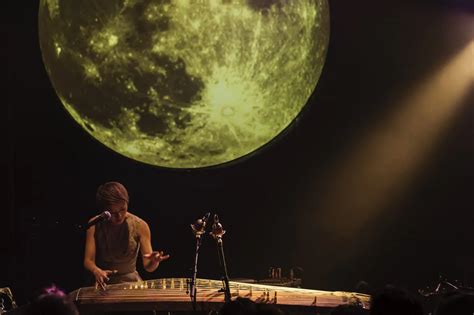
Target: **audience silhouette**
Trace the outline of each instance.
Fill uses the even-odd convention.
[[[68,300],[64,292],[59,289],[55,285],[44,289],[42,294],[41,294],[27,307],[26,312],[27,315],[80,315],[75,305],[72,301]]]
[[[435,315],[474,315],[474,295],[470,294],[456,293],[452,293],[443,297],[440,302],[436,309]]]
[[[391,286],[386,286],[386,287],[372,296],[371,304],[371,308],[370,315],[424,315],[423,308],[421,302],[407,292],[407,291]]]

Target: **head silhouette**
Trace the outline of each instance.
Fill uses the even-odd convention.
[[[353,305],[340,305],[332,310],[331,315],[367,315],[369,314],[367,310],[365,310],[359,306]]]
[[[420,302],[413,297],[407,292],[401,289],[391,286],[387,286],[382,290],[377,293],[372,297],[370,314],[373,315],[424,315],[423,308]]]
[[[474,295],[468,294],[457,293],[453,293],[443,297],[440,302],[436,309],[435,315],[470,315],[474,314]]]
[[[44,289],[42,294],[37,297],[28,307],[26,313],[28,315],[80,315],[75,305],[72,301],[68,300],[66,296],[63,291],[59,290],[56,286],[52,286]]]
[[[224,305],[219,313],[222,315],[285,315],[285,313],[274,305],[266,304],[259,304],[254,302],[249,299],[245,298],[240,298],[240,297]]]
[[[240,297],[230,302],[224,304],[219,313],[222,315],[256,315],[257,308],[255,303],[249,299],[245,298],[240,298]]]

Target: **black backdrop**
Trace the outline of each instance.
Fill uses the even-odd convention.
[[[474,264],[473,202],[474,172],[474,95],[472,91],[462,104],[453,122],[423,164],[414,184],[403,195],[379,210],[383,218],[372,223],[370,239],[355,237],[334,248],[328,243],[327,227],[321,230],[312,214],[321,211],[317,190],[325,184],[321,175],[331,170],[344,152],[372,125],[398,104],[392,100],[440,67],[474,39],[474,12],[467,1],[354,1],[330,0],[331,34],[327,60],[319,83],[304,112],[278,140],[263,150],[237,163],[209,169],[188,171],[160,169],[130,160],[113,152],[94,140],[73,121],[58,100],[43,67],[38,43],[37,26],[38,1],[8,2],[11,14],[1,23],[8,23],[2,28],[8,39],[1,53],[7,63],[7,111],[3,118],[7,130],[7,149],[2,158],[6,172],[6,201],[2,207],[0,287],[10,286],[21,304],[39,288],[53,282],[69,291],[82,285],[83,235],[74,228],[75,224],[84,222],[95,213],[94,196],[96,187],[107,180],[118,180],[126,185],[131,195],[130,210],[148,221],[151,227],[154,247],[170,253],[172,258],[152,274],[142,274],[147,278],[190,275],[195,244],[188,224],[207,211],[218,212],[226,229],[225,246],[231,277],[265,278],[269,266],[279,266],[286,270],[294,265],[304,268],[304,286],[317,289],[352,290],[357,281],[364,279],[375,286],[392,283],[414,289],[435,281],[439,273],[454,279],[468,278]],[[200,262],[200,277],[219,278],[217,255],[212,239],[205,239]]]

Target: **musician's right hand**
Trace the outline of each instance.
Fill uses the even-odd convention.
[[[96,280],[96,283],[104,290],[106,290],[106,281],[110,280],[109,275],[112,275],[117,273],[119,271],[115,270],[103,270],[97,267],[97,268],[94,269],[93,273]]]

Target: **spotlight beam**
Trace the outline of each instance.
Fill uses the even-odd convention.
[[[379,217],[386,206],[409,189],[410,185],[423,168],[423,164],[436,148],[438,143],[455,118],[465,97],[473,87],[474,77],[474,41],[472,41],[463,50],[431,76],[397,102],[396,112],[382,120],[364,136],[353,147],[328,178],[318,210],[321,226],[330,228],[330,233],[337,233],[332,236],[341,239],[349,239],[368,226]]]

